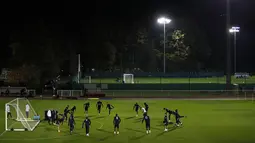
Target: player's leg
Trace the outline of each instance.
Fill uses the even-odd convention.
[[[51,121],[51,117],[48,116],[48,123],[49,125]]]
[[[109,116],[111,112],[111,109],[109,109]]]
[[[118,135],[119,133],[119,123],[116,127],[117,133]]]
[[[114,125],[114,134],[116,134],[116,125]]]
[[[138,117],[138,109],[136,109],[136,117]]]
[[[86,136],[89,136],[89,126],[86,126]]]
[[[149,133],[151,133],[150,126],[150,124],[148,124],[148,129]]]
[[[29,112],[26,112],[26,116],[28,119],[29,115]]]

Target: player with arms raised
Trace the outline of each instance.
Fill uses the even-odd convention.
[[[167,112],[165,114],[167,115],[168,113],[168,122],[171,122],[171,115],[174,114],[174,111],[170,110],[166,108],[163,109]]]

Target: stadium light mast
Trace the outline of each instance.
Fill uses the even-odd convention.
[[[165,52],[166,38],[165,33],[166,35],[165,25],[170,23],[171,21],[172,20],[165,17],[162,17],[160,18],[156,21],[160,24],[163,24],[164,26],[164,74],[166,71],[166,65],[165,56]]]
[[[236,68],[237,70],[236,66],[237,68],[236,59],[236,53],[237,55],[236,50],[236,33],[240,32],[240,27],[232,27],[232,28],[228,30],[230,31],[228,32],[233,33],[234,37],[234,73],[238,72],[237,71]]]

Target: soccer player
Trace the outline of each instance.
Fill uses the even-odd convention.
[[[90,103],[88,102],[84,104],[84,111],[86,115],[87,117],[88,115],[88,110],[90,106]]]
[[[165,130],[163,131],[168,131],[168,127],[169,121],[168,123],[167,112],[164,117],[163,124],[164,122]]]
[[[51,111],[52,117],[51,115],[52,124],[55,124],[56,118],[57,120],[56,115],[56,111],[54,110]]]
[[[75,122],[73,114],[71,114],[69,118],[68,125],[70,128],[70,133],[71,135],[74,129],[74,126]]]
[[[8,120],[10,116],[11,119],[12,117],[12,115],[10,111],[10,107],[7,103],[6,109],[7,115]]]
[[[89,129],[91,124],[91,120],[87,117],[86,118],[83,122],[82,127],[83,129],[85,124],[86,132],[86,136],[89,136]]]
[[[103,108],[103,103],[100,101],[98,101],[96,105],[99,115],[100,115],[101,111],[102,106]]]
[[[164,114],[168,114],[168,122],[171,122],[171,115],[174,114],[174,111],[170,110],[166,108],[163,109],[167,112]]]
[[[141,108],[138,103],[135,103],[133,107],[133,111],[135,108],[136,113],[136,117],[138,117],[138,110],[141,109]]]
[[[146,126],[146,132],[147,134],[151,133],[150,126],[150,117],[146,114],[143,119],[142,122],[142,124],[145,120]]]
[[[64,119],[65,121],[65,116],[62,114],[58,114],[63,117],[59,118],[57,118],[56,123],[56,124],[58,127],[58,132],[60,132],[60,125],[63,125]],[[58,116],[57,115],[57,117],[58,117]]]
[[[27,103],[26,105],[26,117],[29,118],[29,115],[30,107]]]
[[[74,113],[75,110],[76,112],[76,106],[73,106],[73,108],[71,108],[72,113]]]
[[[147,103],[144,103],[145,109],[147,113],[148,111],[149,107]]]
[[[47,111],[48,123],[50,124],[52,117],[52,111],[50,110]]]
[[[121,121],[120,117],[118,115],[117,113],[113,120],[114,128],[114,134],[119,134],[119,125]]]
[[[109,111],[109,116],[110,114],[112,109],[114,109],[114,106],[108,103],[107,102],[106,110],[108,107]]]
[[[182,125],[182,121],[181,123],[180,119],[186,116],[180,116],[177,108],[174,113],[176,120],[176,124],[175,125],[177,126]]]
[[[67,120],[67,115],[69,112],[69,105],[67,105],[67,106],[64,110],[64,115],[66,122]]]
[[[146,116],[147,114],[147,112],[145,108],[142,108],[143,114],[143,116]]]

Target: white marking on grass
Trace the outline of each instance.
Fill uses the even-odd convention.
[[[97,129],[103,129],[101,128],[105,125],[100,122],[96,121],[96,122],[100,124],[100,127]]]

